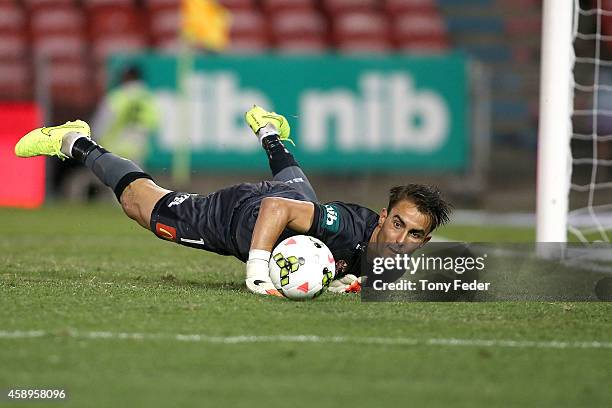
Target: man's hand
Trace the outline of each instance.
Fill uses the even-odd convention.
[[[361,277],[357,277],[351,274],[347,274],[341,278],[333,280],[329,285],[328,290],[333,293],[357,293],[361,291]]]
[[[269,277],[269,266],[270,252],[262,250],[251,250],[249,253],[249,259],[246,264],[246,277],[245,282],[247,287],[251,292],[262,295],[283,296],[274,286]]]

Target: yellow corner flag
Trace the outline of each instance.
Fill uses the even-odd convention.
[[[229,39],[230,16],[228,11],[218,4],[216,0],[182,0],[182,8],[181,12],[182,22],[182,34],[185,39],[203,46],[207,48],[219,51],[223,49],[227,46]]]

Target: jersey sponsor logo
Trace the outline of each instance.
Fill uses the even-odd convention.
[[[326,213],[321,221],[321,226],[326,229],[334,233],[338,232],[340,222],[338,212],[335,206],[330,204],[324,206]]]
[[[161,238],[168,240],[176,241],[176,228],[172,227],[169,226],[158,222],[157,224],[156,222],[156,234]]]
[[[172,202],[168,205],[168,208],[170,208],[173,206],[177,206],[184,202],[186,199],[190,197],[190,194],[185,194],[177,196],[176,196]]]

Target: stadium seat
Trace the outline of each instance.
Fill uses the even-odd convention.
[[[377,10],[380,4],[380,0],[323,0],[322,3],[324,10],[331,15],[335,15],[341,13],[357,11],[371,12]]]
[[[24,0],[26,7],[30,10],[34,10],[41,7],[55,7],[60,6],[73,7],[77,7],[77,0]]]
[[[135,1],[133,0],[81,0],[85,8],[91,10],[91,9],[102,8],[125,7],[134,7]]]
[[[272,35],[273,43],[277,45],[283,44],[282,48],[290,48],[293,43],[297,48],[310,47],[319,48],[327,42],[327,26],[325,18],[317,11],[313,10],[293,10],[272,14],[269,20]]]
[[[169,40],[174,40],[178,38],[178,36],[180,25],[180,12],[176,9],[164,8],[166,9],[152,9],[149,13],[149,22],[150,34],[153,41],[153,45],[157,47]]]
[[[100,36],[94,40],[93,47],[93,55],[98,62],[105,60],[110,55],[116,53],[130,53],[144,50],[147,46],[147,41],[141,34],[126,34],[124,35]]]
[[[14,101],[31,99],[33,95],[31,70],[31,66],[26,59],[0,59],[0,99]]]
[[[440,15],[436,13],[431,13],[417,14],[409,12],[401,15],[393,19],[392,30],[393,41],[397,48],[405,52],[439,52],[447,50],[449,46],[446,29],[444,22]]]
[[[387,13],[393,16],[394,15],[408,13],[428,13],[437,12],[437,0],[384,0],[384,8]]]
[[[219,0],[218,3],[222,6],[231,11],[240,10],[252,10],[256,8],[255,0]]]
[[[85,26],[85,18],[80,8],[63,5],[62,6],[52,7],[45,6],[32,11],[30,15],[30,27],[33,37],[45,35],[64,34],[72,34],[70,33],[82,34]]]
[[[264,11],[271,13],[281,12],[291,10],[311,10],[315,9],[315,0],[264,0],[262,2]]]
[[[253,37],[242,37],[238,36],[231,39],[231,41],[228,47],[224,52],[231,54],[243,54],[260,53],[265,51],[269,49],[270,45],[267,37],[263,36]]]
[[[333,36],[335,44],[341,51],[352,52],[382,52],[393,48],[389,39],[388,20],[384,14],[373,12],[350,12],[336,16],[333,22]]]
[[[17,59],[26,57],[28,52],[28,43],[26,35],[22,32],[14,32],[12,33],[4,33],[0,34],[0,59],[11,58]]]
[[[32,50],[35,56],[44,56],[51,59],[58,58],[83,58],[87,44],[86,38],[82,35],[74,34],[56,34],[52,35],[40,35],[33,38],[32,46]]]
[[[95,91],[92,87],[92,75],[89,67],[80,60],[58,60],[50,64],[46,72],[53,100],[56,104],[76,106],[91,105],[95,96]]]
[[[510,17],[506,19],[505,23],[506,29],[506,33],[519,36],[527,35],[534,36],[539,36],[541,29],[541,16],[533,15],[535,16],[522,16]],[[602,25],[604,20],[602,15]]]
[[[230,36],[231,39],[228,52],[239,52],[260,51],[269,47],[268,25],[263,15],[259,11],[243,10],[232,13]]]
[[[157,9],[173,9],[177,10],[180,8],[182,0],[144,0],[145,8],[150,10]]]
[[[285,54],[303,54],[320,53],[325,52],[329,47],[327,40],[312,37],[312,38],[304,37],[306,38],[281,39],[275,43],[275,47],[278,52]]]
[[[21,32],[25,29],[26,17],[24,12],[22,8],[15,3],[7,3],[0,3],[0,35],[3,35],[5,33],[12,33]]]
[[[455,16],[447,18],[446,22],[448,29],[451,33],[468,33],[471,35],[501,34],[504,30],[504,24],[502,18],[491,16],[481,16],[473,17]]]
[[[132,36],[139,34],[146,37],[146,28],[141,14],[133,7],[112,7],[93,10],[89,13],[89,31],[92,38],[119,35],[128,35]]]

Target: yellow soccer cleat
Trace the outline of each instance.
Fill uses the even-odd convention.
[[[21,138],[15,146],[15,154],[19,157],[31,157],[43,155],[50,156],[55,156],[64,159],[68,157],[61,151],[62,139],[68,133],[73,132],[77,132],[85,136],[90,137],[90,128],[88,124],[81,120],[67,122],[61,126],[45,127],[39,128],[31,131]]]
[[[282,141],[287,141],[294,145],[294,143],[290,138],[290,125],[284,116],[273,112],[269,112],[258,106],[254,105],[245,115],[246,122],[255,134],[257,134],[259,130],[269,124],[273,125],[278,132],[279,139]]]

